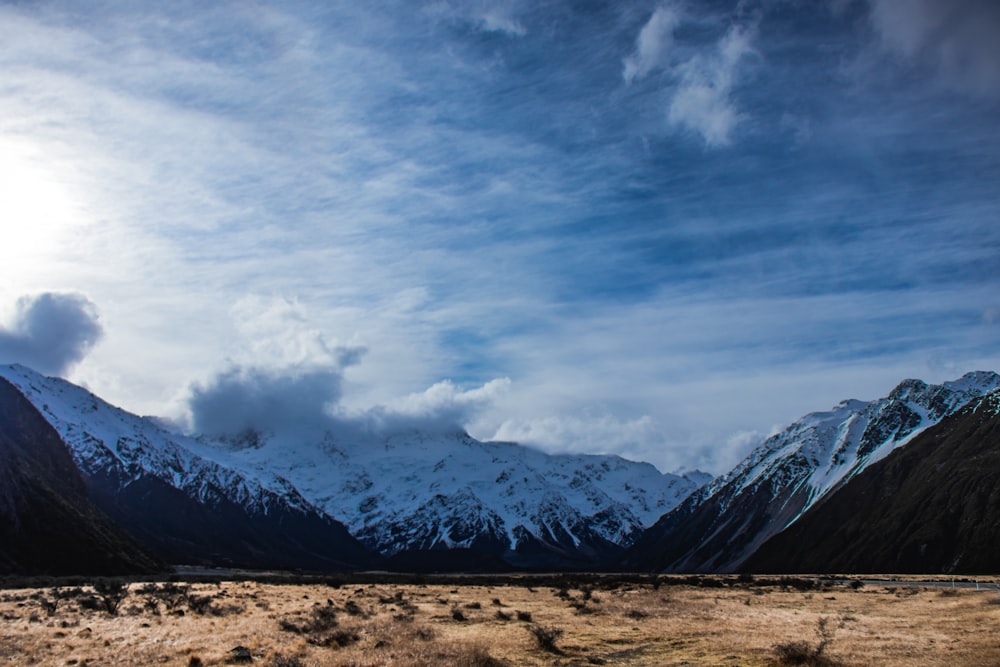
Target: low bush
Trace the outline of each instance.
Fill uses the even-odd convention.
[[[554,627],[549,627],[538,625],[531,625],[528,629],[535,639],[540,649],[549,652],[559,654],[563,652],[556,646],[556,641],[565,633],[562,629]]]

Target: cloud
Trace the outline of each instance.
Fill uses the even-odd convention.
[[[261,434],[292,434],[312,436],[331,430],[343,437],[385,436],[404,431],[450,432],[463,429],[465,424],[507,390],[510,379],[496,379],[469,390],[445,379],[422,391],[363,405],[357,397],[345,397],[346,387],[357,391],[360,386],[345,381],[345,371],[359,365],[368,352],[367,346],[337,343],[326,331],[315,325],[307,307],[296,299],[247,295],[230,308],[235,338],[227,366],[206,380],[190,385],[186,402],[191,430],[200,434],[231,437],[251,431]],[[399,296],[406,302],[419,301],[419,293],[411,291]]]
[[[1000,96],[1000,19],[1000,5],[994,0],[871,0],[870,21],[880,37],[885,48],[905,58],[934,68],[950,87],[968,92],[995,97]]]
[[[519,22],[507,16],[499,10],[494,9],[484,12],[480,18],[483,29],[489,32],[499,32],[514,36],[522,37],[527,34],[526,28]]]
[[[188,404],[191,417],[191,429],[196,433],[225,438],[236,438],[251,432],[267,437],[275,434],[314,437],[328,431],[347,438],[386,437],[405,432],[439,433],[461,431],[476,412],[486,407],[511,384],[506,378],[491,381],[477,388],[464,390],[447,381],[438,382],[425,391],[408,395],[385,405],[377,405],[358,411],[346,411],[341,404],[344,382],[342,365],[322,368],[299,368],[265,369],[253,367],[230,367],[204,383],[192,385]]]
[[[634,52],[623,61],[623,78],[627,84],[644,77],[656,68],[664,67],[668,64],[667,55],[673,43],[673,32],[679,23],[681,16],[675,8],[662,4],[654,12],[642,28],[636,41]]]
[[[477,388],[464,390],[447,380],[436,383],[423,392],[413,393],[387,404],[366,411],[363,417],[381,431],[397,431],[407,429],[426,429],[434,432],[449,431],[464,427],[477,413],[493,404],[495,400],[509,389],[511,382],[509,378],[497,378]]]
[[[234,323],[238,344],[229,354],[237,363],[277,369],[316,366],[329,366],[344,368],[358,364],[367,351],[365,347],[356,345],[344,345],[332,340],[325,332],[312,323],[307,309],[299,300],[282,297],[267,297],[251,294],[240,298],[229,311]]]
[[[503,441],[510,441],[539,446],[546,450],[579,453],[615,453],[637,458],[642,454],[649,454],[646,450],[663,443],[663,430],[650,416],[645,415],[632,419],[623,419],[612,414],[604,414],[552,416],[529,419],[510,419],[503,422],[492,438]]]
[[[0,363],[22,363],[44,374],[63,375],[76,364],[81,361],[102,336],[102,329],[95,305],[83,295],[71,293],[44,293],[32,296],[24,296],[17,300],[13,319],[7,327],[0,327]]]
[[[718,43],[714,53],[708,56],[696,56],[679,66],[680,83],[670,103],[668,117],[670,124],[693,130],[700,134],[710,147],[729,145],[731,133],[742,117],[732,101],[732,92],[737,80],[738,69],[744,57],[754,52],[751,43],[754,31],[738,26],[733,26]]]
[[[203,434],[231,436],[250,430],[260,433],[322,431],[329,419],[326,415],[341,396],[342,372],[340,368],[313,369],[286,369],[278,371],[255,368],[234,367],[222,372],[205,384],[197,384],[192,387],[189,404],[194,432]]]
[[[430,5],[426,11],[432,15],[444,20],[469,24],[477,29],[487,33],[496,33],[512,37],[524,37],[529,32],[524,24],[515,18],[518,11],[522,9],[518,3],[501,3],[493,1],[474,1],[462,0],[458,2],[441,2]]]

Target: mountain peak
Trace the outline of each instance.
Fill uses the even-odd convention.
[[[732,571],[770,537],[794,523],[803,513],[837,488],[964,405],[1000,388],[1000,374],[979,370],[938,386],[915,379],[902,380],[886,397],[870,401],[843,401],[830,411],[810,413],[764,441],[740,463],[709,486],[691,496],[664,517],[640,539],[633,551],[636,555],[631,562],[645,566],[674,571]]]

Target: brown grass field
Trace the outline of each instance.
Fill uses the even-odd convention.
[[[480,580],[474,577],[420,584],[420,579],[346,582],[270,583],[249,580],[190,583],[132,583],[119,593],[113,582],[98,592],[90,585],[0,589],[0,665],[163,665],[183,667],[235,664],[275,667],[451,665],[473,667],[536,665],[591,665],[760,666],[765,665],[1000,666],[1000,601],[994,580],[983,590],[896,585],[864,585],[845,580],[810,587],[811,579],[747,580],[728,578],[627,580],[593,575],[553,585],[550,579],[517,578]]]

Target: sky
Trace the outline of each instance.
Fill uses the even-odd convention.
[[[162,416],[192,430],[279,429],[323,416],[372,429],[464,428],[477,438],[513,440],[554,452],[613,453],[673,470],[726,471],[772,430],[847,398],[877,399],[906,377],[940,382],[973,370],[1000,370],[1000,8],[994,0],[616,0],[464,0],[351,2],[127,2],[115,0],[0,0],[0,362],[17,362],[72,380],[132,412]]]

